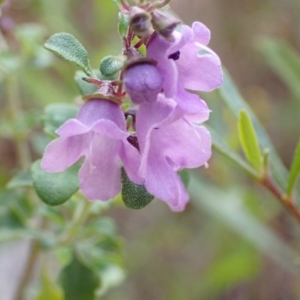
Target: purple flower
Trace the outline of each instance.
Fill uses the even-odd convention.
[[[127,69],[124,74],[124,83],[126,90],[130,97],[133,103],[137,104],[141,104],[145,102],[152,102],[156,101],[157,95],[161,91],[163,84],[163,78],[162,76],[155,66],[149,63],[145,63],[137,63]]]
[[[143,183],[143,180],[138,176],[137,171],[140,161],[140,157],[138,152],[127,140],[129,133],[126,132],[125,119],[123,113],[118,105],[110,101],[103,99],[91,99],[84,104],[78,113],[77,117],[66,122],[56,131],[60,137],[50,143],[47,147],[40,166],[48,172],[61,172],[75,163],[81,156],[85,156],[84,162],[79,172],[80,187],[82,191],[89,200],[107,200],[116,196],[121,191],[120,170],[120,160],[122,161],[127,174],[131,180],[137,183]]]
[[[190,113],[196,113],[201,112],[203,104],[199,103],[199,96],[184,91],[187,89],[198,91],[210,91],[220,86],[222,82],[222,71],[219,57],[211,50],[207,46],[210,39],[210,31],[206,26],[199,22],[194,22],[191,29],[189,26],[183,25],[180,32],[176,31],[173,33],[175,41],[171,42],[156,34],[150,42],[147,48],[147,54],[148,58],[157,61],[157,68],[163,77],[164,81],[163,89],[166,97],[171,97],[184,109]],[[204,54],[199,54],[200,49]]]
[[[136,127],[138,140],[141,153],[141,165],[139,171],[139,175],[145,178],[145,186],[149,192],[158,198],[168,203],[172,210],[177,211],[183,210],[187,202],[189,197],[181,180],[176,172],[184,168],[195,168],[205,164],[211,155],[211,140],[209,132],[203,127],[196,125],[192,123],[189,114],[183,114],[183,112],[176,104],[174,100],[165,98],[163,94],[159,94],[156,102],[142,104],[137,113]],[[209,111],[203,111],[202,116],[199,116],[198,122],[206,121]],[[192,120],[195,120],[194,115]]]

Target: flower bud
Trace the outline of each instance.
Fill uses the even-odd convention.
[[[155,31],[166,39],[172,41],[173,41],[173,37],[172,34],[175,29],[181,22],[177,19],[172,16],[165,13],[159,10],[154,10],[152,13],[152,18],[151,22]]]
[[[133,103],[138,104],[148,102],[152,102],[156,101],[157,95],[161,91],[163,84],[163,77],[157,69],[156,66],[156,62],[150,59],[143,56],[134,48],[130,48],[127,52],[128,59],[124,69],[124,84],[127,92],[131,99]]]
[[[151,24],[151,14],[150,14],[144,10],[136,6],[132,6],[134,7],[131,7],[129,12],[130,24],[131,29],[137,36],[142,37],[146,37],[150,35],[151,34],[153,30]]]

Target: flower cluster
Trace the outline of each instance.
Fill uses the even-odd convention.
[[[89,200],[107,200],[116,196],[121,191],[121,167],[123,166],[130,180],[137,184],[143,184],[149,193],[166,202],[175,211],[183,210],[189,197],[177,172],[185,168],[196,168],[205,164],[211,156],[211,140],[209,132],[200,124],[208,119],[210,111],[206,104],[194,91],[210,91],[221,85],[222,81],[221,63],[217,55],[207,47],[210,39],[210,32],[206,26],[197,21],[191,27],[184,25],[178,26],[180,22],[173,17],[167,15],[153,5],[129,6],[125,3],[122,7],[122,12],[128,15],[130,25],[124,43],[123,54],[127,56],[127,61],[117,81],[96,81],[100,88],[95,94],[85,96],[86,101],[75,119],[70,119],[57,130],[59,137],[48,145],[41,163],[42,168],[49,172],[60,172],[72,165],[81,157],[85,157],[84,162],[79,172],[80,185],[83,192]],[[122,101],[128,95],[133,105],[124,111]],[[146,55],[142,55],[138,50],[141,45],[146,45]],[[133,45],[133,37],[138,37],[140,41]]]

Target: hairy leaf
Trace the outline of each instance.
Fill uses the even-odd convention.
[[[47,41],[44,46],[46,49],[51,51],[62,57],[62,58],[66,60],[74,63],[82,69],[87,75],[91,76],[93,73],[89,63],[88,54],[84,47],[75,37],[68,33],[57,33],[50,37]]]
[[[154,199],[153,195],[149,194],[144,185],[139,185],[132,182],[128,177],[124,169],[122,169],[122,198],[124,203],[128,208],[139,209],[140,209],[146,206]]]
[[[40,159],[39,161],[34,162],[31,168],[31,173],[34,187],[38,195],[41,199],[45,203],[52,206],[59,205],[65,202],[79,189],[78,172],[78,165],[74,165],[63,172],[55,173],[49,173],[44,170],[40,167]]]

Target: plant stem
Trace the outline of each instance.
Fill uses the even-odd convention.
[[[34,269],[38,260],[38,258],[40,251],[40,245],[38,241],[34,239],[31,243],[29,251],[29,255],[26,262],[23,273],[18,286],[16,290],[16,294],[15,295],[14,300],[23,300],[24,298],[24,292],[33,274]],[[40,222],[40,225],[38,226],[41,230],[45,228],[47,223],[46,219],[42,218]]]
[[[19,283],[14,300],[23,300],[23,298],[24,292],[32,276],[33,271],[36,263],[39,252],[39,243],[35,240],[33,241],[32,241],[30,246],[29,255],[27,259],[27,262],[24,269],[23,275]]]
[[[290,196],[291,197],[286,197],[286,195],[285,195],[274,181],[268,172],[266,172],[265,175],[260,182],[260,184],[267,188],[279,201],[297,220],[300,224],[300,210],[295,206],[294,199]]]
[[[87,200],[85,198],[83,202],[80,206],[80,203],[79,203],[75,212],[74,215],[70,229],[66,237],[61,240],[59,244],[63,244],[68,245],[72,243],[77,234],[78,230],[85,222],[89,216],[90,208],[91,204],[93,203]]]

